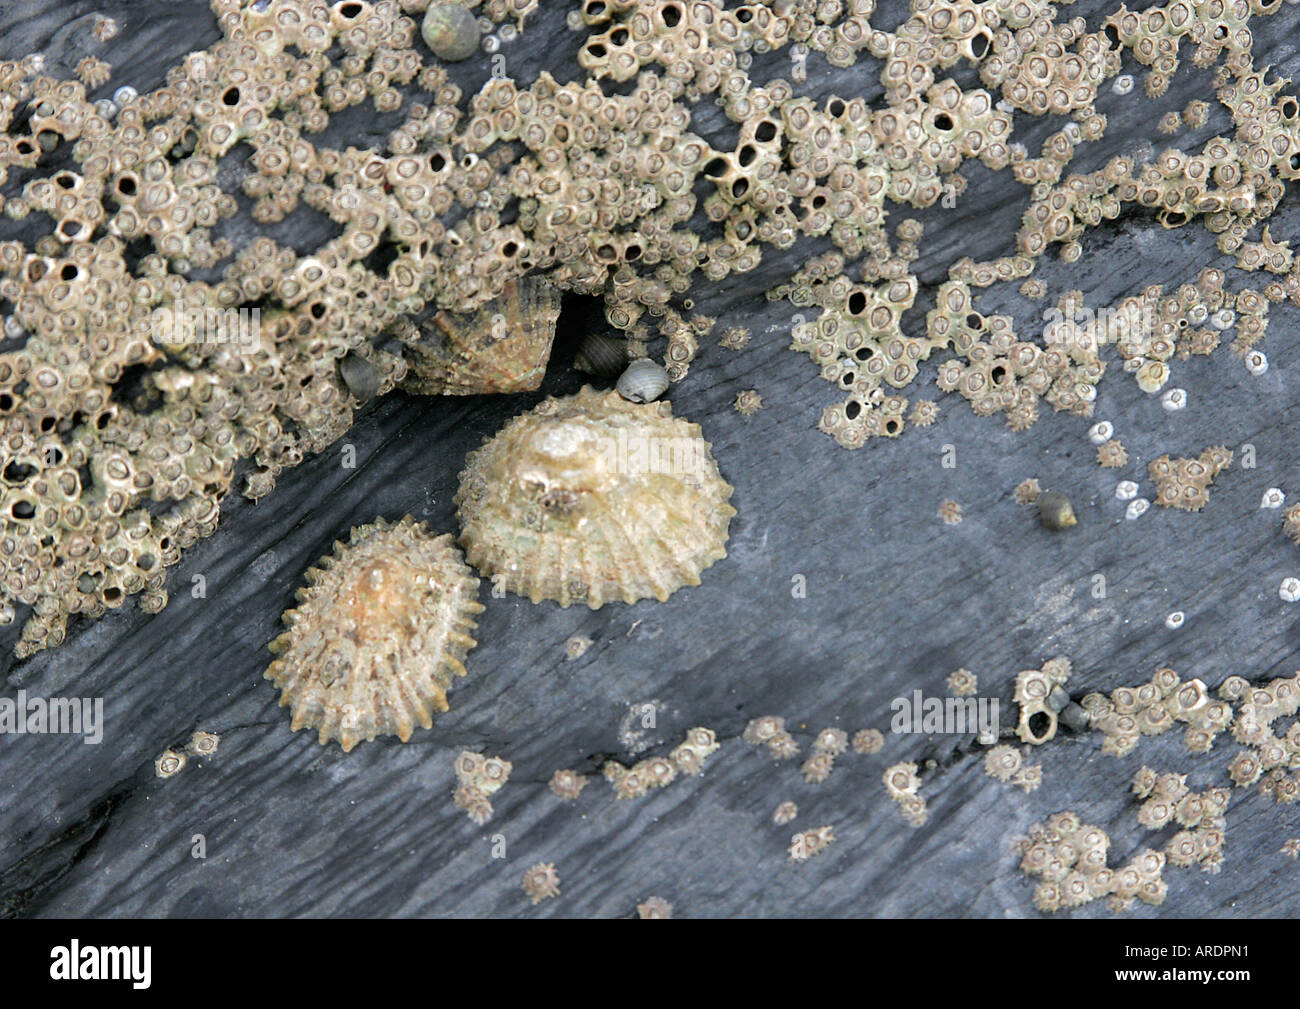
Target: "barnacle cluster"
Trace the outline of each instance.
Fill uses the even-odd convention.
[[[491,818],[493,811],[490,797],[506,783],[513,768],[512,763],[500,757],[491,757],[471,751],[463,751],[457,756],[454,767],[457,783],[453,796],[455,805],[467,813],[472,821],[481,826]]]
[[[810,756],[805,760],[801,770],[806,781],[811,784],[820,784],[828,778],[834,766],[835,759],[848,749],[848,735],[842,730],[828,727],[819,733],[812,744]]]
[[[1021,751],[1013,746],[1004,744],[993,747],[985,754],[985,773],[999,781],[1013,783],[1019,786],[1027,793],[1037,790],[1042,780],[1042,765],[1025,765]]]
[[[1166,454],[1149,463],[1148,472],[1156,487],[1155,504],[1191,511],[1200,510],[1208,501],[1208,489],[1221,471],[1232,463],[1233,453],[1224,446],[1206,448],[1197,458],[1172,458]]]
[[[697,727],[688,731],[685,740],[671,751],[668,757],[656,756],[638,762],[630,768],[612,760],[605,763],[602,769],[604,777],[612,784],[617,799],[641,798],[649,789],[663,787],[671,783],[679,773],[689,776],[701,775],[706,759],[720,747],[713,730],[703,727]]]
[[[1148,682],[1135,686],[1120,686],[1108,694],[1090,693],[1079,702],[1089,717],[1090,726],[1104,734],[1103,752],[1116,756],[1122,756],[1132,751],[1142,735],[1158,735],[1178,725],[1187,725],[1184,741],[1189,750],[1200,753],[1209,752],[1216,736],[1227,729],[1234,719],[1232,705],[1226,701],[1212,699],[1202,679],[1196,678],[1184,681],[1176,671],[1165,666],[1156,670]]]
[[[1161,850],[1143,849],[1121,868],[1108,866],[1109,837],[1101,828],[1085,824],[1071,811],[1055,814],[1044,824],[1036,824],[1017,845],[1022,873],[1042,879],[1034,893],[1034,906],[1046,912],[1077,907],[1101,897],[1109,897],[1112,909],[1119,911],[1129,908],[1135,899],[1154,906],[1164,901],[1168,887],[1162,875],[1166,864],[1179,867],[1200,866],[1204,871],[1217,873],[1223,863],[1225,814],[1229,798],[1227,789],[1213,787],[1197,794],[1187,787],[1185,774],[1164,773],[1143,766],[1133,777],[1132,792],[1140,802],[1137,817],[1140,824],[1152,831],[1173,823],[1180,828]]]
[[[919,793],[921,783],[916,764],[911,762],[900,762],[887,768],[882,779],[889,797],[898,804],[906,821],[914,828],[918,828],[926,822],[928,815],[926,801]]]
[[[1122,868],[1113,868],[1106,865],[1111,838],[1099,827],[1083,823],[1073,812],[1062,812],[1049,817],[1046,823],[1032,825],[1026,837],[1017,843],[1017,851],[1021,854],[1020,871],[1026,875],[1041,878],[1033,897],[1035,907],[1044,912],[1076,907],[1109,895],[1115,905],[1126,906],[1135,898],[1152,905],[1163,903],[1168,888],[1163,878],[1166,857],[1163,852],[1147,849],[1139,852]]]
[[[826,410],[819,425],[847,447],[902,432],[919,364],[944,349],[938,384],[1020,429],[1034,422],[1040,404],[1088,415],[1105,364],[1074,318],[1033,339],[1017,337],[1009,317],[979,313],[975,293],[999,281],[1026,281],[1049,247],[1076,259],[1084,230],[1139,204],[1175,228],[1198,217],[1244,265],[1279,276],[1262,292],[1200,292],[1187,314],[1228,312],[1253,369],[1269,300],[1300,299],[1300,282],[1284,242],[1245,240],[1300,173],[1300,107],[1252,63],[1249,21],[1280,6],[1243,0],[1177,0],[1139,14],[1120,8],[1095,32],[1041,0],[912,0],[908,18],[890,32],[871,24],[875,0],[766,0],[731,8],[712,0],[601,0],[571,12],[584,80],[521,82],[499,73],[466,97],[439,62],[469,53],[469,24],[417,23],[429,0],[211,0],[223,39],[182,58],[158,89],[91,100],[107,69],[89,56],[77,82],[51,78],[38,59],[0,63],[0,174],[4,215],[41,233],[0,243],[0,302],[6,318],[0,372],[2,619],[29,605],[19,655],[61,642],[70,614],[99,615],[138,593],[149,612],[166,605],[165,571],[188,545],[213,531],[231,489],[260,498],[284,469],[339,439],[359,402],[399,384],[455,392],[464,365],[492,384],[504,359],[525,388],[545,360],[546,326],[523,358],[493,312],[534,279],[540,298],[564,291],[602,296],[608,323],[634,345],[659,336],[670,379],[682,379],[715,321],[689,312],[685,295],[697,275],[714,282],[759,266],[765,252],[813,237],[833,247],[771,293],[821,313],[794,326],[794,342],[849,399]],[[1235,129],[1192,152],[1169,148],[1148,165],[1120,156],[1092,173],[1066,174],[1077,145],[1105,134],[1097,90],[1118,74],[1124,49],[1148,67],[1147,93],[1162,93],[1186,39],[1198,67],[1220,62],[1215,83]],[[888,230],[889,204],[923,208],[965,193],[964,163],[1009,171],[1031,194],[1012,254],[988,262],[960,261],[950,269],[921,337],[903,332],[901,315],[915,303],[921,224],[907,217]],[[1118,341],[1146,389],[1166,381],[1169,355],[1218,342],[1159,314]],[[862,53],[881,61],[885,106],[833,95],[817,100],[796,93],[808,52],[846,68]],[[239,211],[239,189],[257,225],[276,224],[302,206],[328,217],[338,233],[315,249],[293,250],[263,234],[237,247],[223,228]],[[335,115],[366,104],[402,118],[378,150],[329,146],[321,137]],[[480,43],[489,52],[522,30],[536,0],[467,0],[464,6],[502,27]],[[1036,154],[1011,141],[1016,115],[1070,116]],[[696,104],[708,99],[735,125],[734,140],[709,142],[690,129]],[[752,80],[753,56],[788,49],[799,58],[790,79]],[[984,86],[963,89],[948,72],[972,64]],[[100,16],[94,35],[110,39],[119,25]],[[749,334],[731,328],[720,345],[742,347]],[[412,321],[432,307],[443,323]]]
[[[1244,787],[1259,782],[1260,791],[1280,803],[1289,804],[1300,798],[1300,772],[1300,765],[1300,723],[1294,723],[1280,737],[1272,727],[1280,718],[1290,718],[1300,711],[1300,673],[1290,678],[1275,678],[1265,686],[1253,687],[1241,677],[1229,677],[1220,687],[1221,696],[1237,701],[1236,714],[1230,729],[1233,739],[1244,746],[1229,763],[1228,772],[1235,786]]]
[[[1158,830],[1173,822],[1181,828],[1166,845],[1165,852],[1169,864],[1184,867],[1199,864],[1206,872],[1219,873],[1223,861],[1225,813],[1229,802],[1229,789],[1212,788],[1200,793],[1192,793],[1186,784],[1186,775],[1171,773],[1159,774],[1144,766],[1136,773],[1132,783],[1133,794],[1141,801],[1137,816],[1139,823],[1150,830]]]
[[[742,733],[742,739],[748,743],[765,745],[773,757],[779,760],[791,758],[799,753],[799,746],[785,726],[784,718],[777,716],[762,716],[749,721]]]

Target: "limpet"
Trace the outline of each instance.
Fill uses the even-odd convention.
[[[479,581],[463,561],[449,534],[435,536],[409,515],[394,525],[383,519],[352,529],[348,543],[336,542],[332,553],[306,572],[307,587],[297,590],[298,608],[286,611],[283,618],[289,629],[268,646],[277,655],[264,674],[282,690],[280,705],[292,707],[292,729],[317,728],[321,744],[337,739],[346,753],[358,742],[389,734],[407,742],[416,723],[430,729],[433,713],[449,710],[445,694],[455,677],[466,675],[462,659],[475,646],[473,617],[484,609],[476,600]]]
[[[515,419],[468,457],[455,500],[462,529],[460,540],[470,563],[495,585],[538,602],[548,598],[566,606],[583,601],[593,610],[617,598],[629,603],[651,596],[663,602],[681,586],[699,584],[701,572],[726,554],[732,487],[723,480],[697,425],[673,418],[670,403],[633,404],[612,391],[598,392],[587,386],[573,396],[549,399]]]

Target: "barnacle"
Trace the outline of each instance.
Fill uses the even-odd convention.
[[[969,670],[963,668],[955,671],[947,677],[946,682],[949,691],[955,696],[972,696],[978,691],[978,677]]]
[[[1036,478],[1028,478],[1018,484],[1014,491],[1014,496],[1017,503],[1024,505],[1036,503],[1041,495],[1040,487]]]
[[[637,910],[639,919],[672,919],[672,904],[659,896],[651,896],[637,906]]]
[[[522,887],[534,906],[560,894],[559,878],[553,863],[538,863],[528,869],[523,877]]]
[[[784,825],[794,820],[798,814],[798,806],[793,802],[787,801],[781,803],[776,809],[773,814],[773,822],[777,825]]]
[[[791,861],[804,861],[822,852],[836,839],[831,826],[827,825],[797,833],[792,837],[789,852]]]
[[[586,653],[593,643],[591,639],[584,636],[573,636],[566,641],[565,649],[566,659],[570,661],[576,660]]]
[[[219,734],[203,731],[195,731],[186,747],[188,754],[195,756],[209,756],[217,752],[220,741]]]
[[[754,390],[743,390],[737,394],[734,404],[734,409],[743,416],[751,416],[762,408],[762,397]]]
[[[949,499],[944,499],[940,504],[936,515],[947,525],[953,525],[958,524],[962,521],[963,513],[961,505],[956,501]]]
[[[722,479],[697,426],[672,417],[670,404],[633,404],[615,394],[585,389],[572,397],[546,400],[531,412],[516,418],[468,458],[456,499],[468,561],[502,588],[528,596],[534,602],[552,598],[565,606],[581,601],[594,609],[615,598],[630,603],[647,596],[663,600],[684,585],[698,585],[700,572],[725,555],[728,524],[735,511],[727,502],[733,489]]]
[[[158,778],[167,778],[173,776],[181,771],[186,766],[186,754],[169,748],[155,759],[155,773]]]
[[[463,660],[476,643],[470,635],[482,606],[476,600],[479,582],[462,560],[449,535],[435,536],[409,516],[394,524],[383,519],[352,529],[348,543],[336,542],[333,553],[305,573],[306,587],[297,592],[298,606],[283,614],[288,630],[270,643],[277,656],[264,675],[281,689],[281,706],[292,707],[292,729],[315,728],[322,744],[336,738],[347,752],[358,742],[389,733],[407,741],[416,723],[430,729],[434,713],[448,710],[446,692],[456,677],[465,675]]]
[[[852,736],[852,746],[855,752],[861,754],[873,754],[883,749],[884,741],[883,734],[877,729],[861,729]]]
[[[555,772],[549,782],[549,787],[553,794],[562,799],[567,800],[576,799],[588,782],[586,777],[570,770],[560,769]]]

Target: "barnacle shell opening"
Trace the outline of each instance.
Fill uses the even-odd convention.
[[[701,572],[726,554],[732,487],[723,480],[697,425],[673,417],[668,403],[635,404],[617,394],[585,388],[571,397],[547,399],[532,411],[516,418],[468,458],[456,499],[467,560],[494,583],[537,602],[551,598],[566,607],[580,601],[594,609],[619,598],[628,604],[649,596],[663,601],[683,585],[699,585]]]

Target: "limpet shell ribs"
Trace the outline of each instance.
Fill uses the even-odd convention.
[[[434,714],[448,711],[446,694],[456,677],[465,676],[464,658],[477,643],[471,635],[483,606],[476,599],[479,584],[449,534],[435,536],[409,515],[394,524],[383,519],[352,529],[348,543],[336,542],[333,551],[305,573],[306,586],[296,593],[299,605],[282,615],[288,629],[269,644],[277,656],[264,674],[281,689],[280,705],[292,708],[291,729],[315,728],[322,744],[336,739],[347,753],[357,742],[391,734],[406,742],[417,724],[430,729]]]
[[[507,283],[501,296],[468,313],[439,312],[417,328],[418,336],[406,340],[404,356],[410,367],[400,387],[409,392],[427,395],[466,395],[533,391],[542,383],[550,355],[561,305],[561,292],[547,283],[529,277]]]
[[[462,529],[460,541],[471,564],[495,585],[538,602],[550,598],[565,607],[579,601],[594,609],[617,599],[630,604],[648,596],[663,601],[682,586],[699,584],[701,572],[723,557],[733,508],[728,501],[734,489],[723,480],[698,425],[674,417],[668,402],[632,403],[612,391],[598,392],[587,386],[571,397],[550,398],[512,421],[468,457],[455,500]]]

